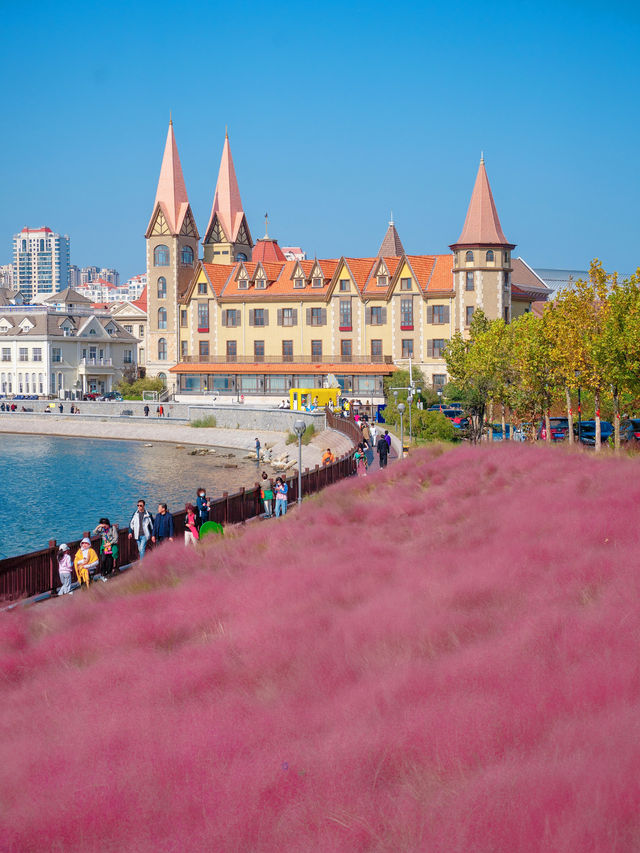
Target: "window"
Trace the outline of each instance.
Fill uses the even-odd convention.
[[[234,340],[230,340],[226,342],[226,358],[228,362],[235,362],[237,359],[237,342]]]
[[[237,252],[239,253],[236,253],[235,260],[238,262],[245,262],[249,259],[248,258],[246,254],[241,252]],[[229,253],[225,251],[223,254],[227,254]]]
[[[228,309],[222,312],[222,325],[225,326],[235,327],[240,326],[241,318],[241,314],[239,309]]]
[[[412,279],[410,278],[402,278],[401,281],[401,288],[399,288],[403,291],[407,291],[412,290]]]
[[[61,347],[52,347],[51,354],[51,359],[53,363],[61,363]],[[4,357],[4,350],[3,353],[3,360],[5,360]]]
[[[2,360],[3,362],[7,362],[11,361],[11,351],[9,347],[3,347],[2,350]],[[58,354],[60,352],[59,348],[58,350]]]
[[[384,275],[379,275],[377,278],[377,286],[382,287],[387,287],[388,285],[388,276]]]
[[[205,340],[201,340],[199,343],[199,357],[209,357],[209,341]]]
[[[465,258],[467,262],[473,262],[474,258],[473,252],[471,251],[467,251],[466,254]]]
[[[267,309],[253,309],[250,313],[250,325],[259,326],[267,326]],[[251,324],[251,319],[253,316],[253,321]]]
[[[348,292],[350,289],[350,284],[349,280],[340,279],[339,284],[339,290],[342,292]]]
[[[35,362],[41,362],[42,360],[42,349],[40,348],[35,348],[33,349],[32,360]]]
[[[386,324],[386,306],[371,306],[368,310],[368,320],[370,325],[380,326]]]
[[[260,277],[255,279],[255,285],[256,289],[266,289],[267,284],[265,279]]]
[[[180,350],[181,358],[184,358],[188,356],[188,341],[181,341],[180,344]]]
[[[282,340],[282,353],[283,361],[289,362],[293,361],[293,340]]]
[[[414,344],[413,339],[402,339],[401,345],[402,347],[402,358],[406,358],[413,357],[414,351]]]
[[[427,305],[427,323],[438,324],[444,324],[449,322],[450,318],[449,306],[441,305],[435,305],[433,306]]]
[[[123,363],[128,364],[133,364],[132,350],[127,348],[128,349],[124,349],[123,356]]]
[[[322,287],[323,285],[323,278],[318,277],[314,277],[312,281],[312,287]]]
[[[154,266],[170,266],[170,253],[169,248],[165,245],[157,245],[154,250]]]
[[[489,249],[486,253],[486,261],[489,262],[494,262],[495,257],[494,255],[494,251]]]
[[[160,338],[158,341],[158,360],[167,360],[167,340],[164,338]]]
[[[21,362],[26,362],[28,359],[28,351],[26,347],[20,347],[19,350],[18,360]]]
[[[166,330],[167,326],[167,310],[164,308],[160,308],[158,311],[158,329]]]
[[[254,359],[256,362],[260,362],[264,361],[265,351],[264,340],[254,340]]]
[[[188,326],[188,314],[187,309],[180,309],[180,326],[184,328]],[[140,336],[142,336],[142,332],[141,330]],[[142,327],[139,328],[142,330]]]
[[[295,280],[294,278],[294,288],[299,289],[304,288],[305,284],[305,283],[304,279],[300,278],[296,278]]]
[[[471,321],[474,311],[474,306],[466,306],[465,313],[465,325],[468,326],[470,325]]]
[[[198,285],[198,291],[197,291],[199,295],[206,295],[207,293],[207,286],[206,282],[199,282]]]
[[[350,362],[352,359],[352,340],[341,340],[340,345],[340,351],[341,361],[346,362]]]
[[[144,336],[144,327],[143,325],[139,325],[138,337],[143,338]]]
[[[351,331],[352,327],[351,298],[339,299],[339,327],[341,331]]]
[[[244,278],[242,278],[238,280],[238,288],[244,290],[249,288],[249,283],[248,279]]]
[[[297,326],[297,309],[286,308],[284,309],[278,309],[278,325],[283,326]]]
[[[182,247],[181,254],[181,264],[184,266],[189,266],[193,265],[194,257],[194,253],[192,248],[188,245]]]
[[[322,362],[322,340],[311,340],[311,352],[312,362]]]
[[[474,291],[474,272],[466,272],[466,282],[465,287],[466,291]]]
[[[129,333],[133,334],[133,327],[134,326],[125,324],[124,327],[125,331],[126,331]]]
[[[209,306],[207,301],[198,301],[197,305],[198,319],[198,332],[209,332]]]
[[[308,310],[308,325],[313,326],[323,326],[326,322],[326,309],[318,307],[313,307]]]
[[[439,358],[441,357],[445,347],[445,341],[442,339],[433,339],[427,341],[427,357]]]
[[[382,360],[382,339],[371,339],[371,361],[378,362]]]
[[[411,298],[400,300],[400,314],[401,330],[413,330],[413,299]]]
[[[165,277],[158,277],[157,288],[157,292],[158,298],[166,298],[167,294],[167,285]]]
[[[432,382],[434,389],[443,388],[446,383],[447,375],[445,374],[433,374],[432,378]]]

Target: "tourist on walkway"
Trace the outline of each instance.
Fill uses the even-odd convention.
[[[59,406],[59,412],[62,413],[64,412],[64,408],[62,403],[60,403]]]
[[[363,444],[364,443],[360,443],[354,455],[354,458],[356,462],[356,472],[359,477],[367,476],[367,461]]]
[[[148,405],[145,405],[143,410],[144,412],[145,417],[148,417],[149,415],[150,409]]]
[[[98,525],[92,533],[101,537],[100,554],[100,571],[103,578],[108,577],[115,573],[115,566],[118,556],[118,526],[115,524],[112,526],[108,518],[101,518]]]
[[[173,517],[168,511],[166,502],[158,504],[158,511],[153,523],[152,543],[156,544],[160,544],[164,541],[173,541],[174,531]]]
[[[58,560],[58,569],[60,578],[62,585],[58,591],[58,595],[73,594],[71,589],[72,577],[72,572],[73,566],[69,552],[69,547],[66,543],[62,543],[59,547]]]
[[[362,432],[363,439],[369,444],[371,440],[371,434],[369,425],[367,421],[363,420],[361,424]]]
[[[196,510],[191,503],[187,503],[185,507],[186,516],[185,519],[185,530],[184,532],[185,544],[191,544],[195,546],[196,543],[199,538],[199,535],[196,523]]]
[[[273,485],[271,480],[268,476],[266,472],[262,471],[261,495],[261,499],[263,500],[265,512],[265,518],[272,518],[272,503],[274,495],[273,490]]]
[[[99,565],[99,559],[94,549],[92,548],[90,539],[85,537],[81,542],[80,547],[75,555],[74,564],[76,574],[79,584],[84,584],[88,587],[90,583],[91,572]]]
[[[144,556],[147,545],[153,533],[153,517],[146,509],[145,501],[141,498],[137,503],[137,508],[132,517],[129,526],[129,539],[135,538],[141,560]]]
[[[362,443],[365,456],[366,457],[367,467],[368,469],[373,463],[373,451],[371,445],[370,440],[364,439]]]
[[[275,516],[277,517],[286,514],[288,502],[288,484],[284,481],[282,477],[277,477],[275,483]]]
[[[377,441],[378,431],[374,421],[370,427],[370,431],[371,441],[372,447],[377,445]]]
[[[260,458],[260,451],[261,447],[260,442],[258,437],[257,436],[255,440],[256,460],[257,464],[259,464]]]
[[[391,437],[387,429],[384,432],[384,438],[388,446],[389,452],[391,448]]]
[[[203,487],[199,487],[197,491],[197,516],[196,521],[198,529],[204,523],[209,520],[209,515],[210,505],[206,495],[206,491]]]
[[[377,446],[377,450],[379,457],[379,463],[381,469],[387,466],[387,459],[389,450],[389,446],[384,435],[378,439]]]

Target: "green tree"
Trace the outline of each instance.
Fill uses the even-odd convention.
[[[532,313],[526,313],[515,320],[511,328],[513,367],[515,373],[511,396],[511,403],[518,416],[535,422],[538,416],[544,417],[547,443],[551,440],[549,417],[549,411],[553,398],[557,391],[554,381],[554,372],[552,368],[550,329],[545,317],[539,317]]]

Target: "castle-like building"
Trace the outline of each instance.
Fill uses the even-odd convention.
[[[531,309],[532,302],[546,299],[547,288],[525,262],[511,255],[515,246],[504,236],[482,158],[461,235],[446,254],[407,255],[392,221],[375,257],[287,260],[275,239],[266,236],[254,243],[242,205],[229,142],[226,136],[211,213],[202,242],[202,259],[198,259],[199,234],[188,198],[171,121],[153,211],[146,231],[148,300],[147,374],[162,377],[177,396],[192,394],[283,397],[290,387],[320,387],[334,374],[347,394],[373,400],[381,398],[383,378],[411,360],[424,371],[425,381],[437,387],[448,381],[442,352],[454,332],[467,330],[474,311],[481,308],[488,317],[510,319]]]

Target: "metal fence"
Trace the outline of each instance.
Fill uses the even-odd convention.
[[[0,600],[9,601],[51,592],[53,595],[60,584],[58,573],[57,542],[51,539],[47,548],[31,553],[0,560]],[[260,494],[260,484],[256,483],[254,488],[241,490],[231,494],[226,493],[211,502],[209,518],[223,525],[242,523],[261,514],[263,510]],[[302,476],[302,491],[303,497],[314,493],[354,473],[353,451],[327,466],[304,469]],[[119,547],[118,564],[125,565],[139,559],[135,539],[129,539],[127,526],[119,530]],[[185,527],[185,511],[173,513],[175,537],[182,537]],[[298,475],[287,478],[289,503],[294,503],[298,498]],[[341,423],[335,427],[351,437],[349,423],[338,418]],[[79,541],[70,543],[70,553],[74,555],[79,545]],[[97,553],[100,541],[99,537],[92,537]],[[351,422],[358,432],[358,427]]]

